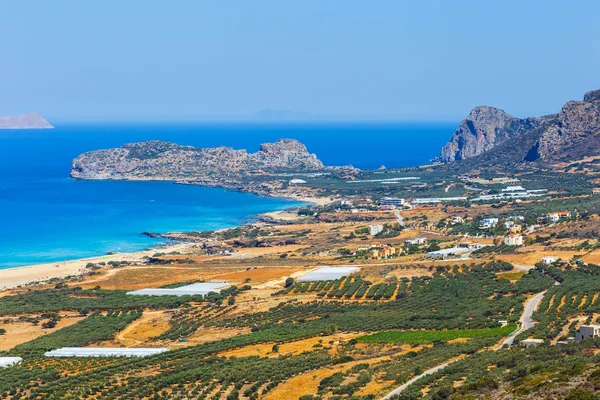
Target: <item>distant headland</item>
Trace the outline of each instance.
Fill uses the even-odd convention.
[[[292,139],[281,139],[273,143],[262,143],[259,151],[252,153],[223,146],[212,148],[198,148],[160,141],[151,141],[127,144],[119,148],[93,151],[80,155],[72,161],[71,178],[90,180],[164,180],[197,185],[232,189],[269,196],[284,197],[293,197],[290,192],[296,192],[292,180],[294,174],[351,174],[356,170],[351,167],[326,167],[315,155],[308,152],[304,144]]]
[[[54,128],[47,120],[40,115],[36,113],[28,113],[15,116],[0,116],[0,129],[50,129]]]

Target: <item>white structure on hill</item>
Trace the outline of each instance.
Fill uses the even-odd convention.
[[[408,245],[419,245],[427,243],[427,238],[423,237],[416,237],[418,238],[409,239],[405,240],[405,244]]]
[[[50,357],[141,357],[153,355],[169,351],[169,348],[94,348],[72,347],[65,347],[47,352],[46,351],[45,356]]]
[[[297,178],[296,178],[289,180],[289,184],[292,185],[305,184],[306,182],[305,180]]]
[[[557,257],[553,256],[544,256],[543,258],[542,256],[541,262],[546,265],[549,265],[557,261],[558,259]]]
[[[487,229],[491,228],[496,227],[499,221],[499,219],[494,217],[490,217],[486,218],[483,218],[481,224],[480,229]]]
[[[589,338],[595,338],[600,336],[600,325],[582,325],[579,330],[576,334],[576,341],[580,341]]]
[[[523,244],[523,238],[521,235],[513,234],[508,234],[504,239],[504,244],[510,246],[522,246]]]
[[[382,232],[383,230],[383,225],[377,224],[375,225],[370,225],[369,228],[368,226],[370,235],[376,235]]]
[[[454,216],[452,220],[452,224],[460,224],[464,223],[464,219],[462,217],[458,216]]]
[[[378,203],[382,206],[394,206],[399,207],[404,205],[405,203],[405,199],[401,198],[393,197],[383,197]]]

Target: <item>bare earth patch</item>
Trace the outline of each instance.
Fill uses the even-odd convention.
[[[48,334],[56,331],[64,327],[72,325],[83,319],[85,317],[68,317],[59,320],[56,327],[49,329],[43,329],[41,325],[35,326],[29,322],[1,323],[0,328],[7,330],[4,335],[0,335],[0,351],[9,350],[18,345]]]

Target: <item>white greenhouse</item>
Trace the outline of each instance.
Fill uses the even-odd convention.
[[[229,286],[228,282],[202,282],[176,288],[148,288],[129,292],[126,294],[133,295],[164,296],[169,295],[179,296],[192,295],[205,295],[211,292],[219,293],[223,289]]]
[[[347,276],[353,273],[360,271],[360,268],[356,267],[324,267],[308,273],[296,279],[298,282],[309,281],[316,281],[333,280],[338,279],[344,276]]]
[[[2,367],[6,367],[18,364],[22,362],[22,358],[20,357],[0,357],[0,368]]]
[[[51,357],[141,357],[153,355],[169,351],[169,348],[94,348],[72,347],[64,347],[62,348],[46,352],[44,356]]]

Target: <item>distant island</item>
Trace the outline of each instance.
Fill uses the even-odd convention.
[[[16,116],[0,116],[0,129],[50,129],[54,128],[47,120],[40,115],[36,113],[29,113]]]

